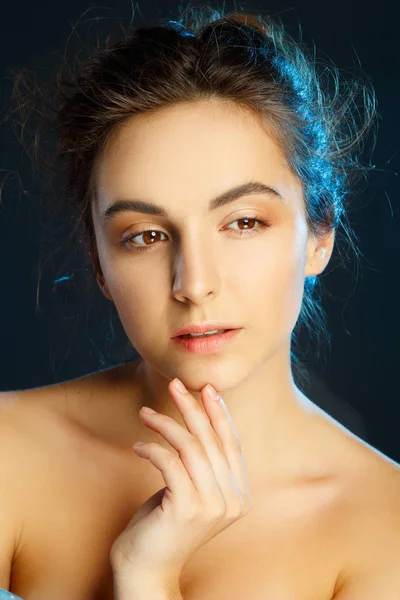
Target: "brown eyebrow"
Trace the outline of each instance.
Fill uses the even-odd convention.
[[[250,181],[234,187],[220,194],[216,197],[210,200],[208,206],[208,211],[212,211],[220,207],[238,199],[243,196],[254,194],[268,194],[266,195],[282,198],[278,191],[267,185],[259,181]],[[103,221],[107,222],[112,219],[115,215],[121,212],[130,211],[159,216],[168,217],[168,214],[164,207],[157,204],[136,199],[120,199],[108,207],[103,214]]]

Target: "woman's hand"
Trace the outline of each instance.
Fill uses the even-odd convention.
[[[149,460],[161,472],[166,485],[144,503],[134,515],[126,528],[113,543],[110,556],[115,577],[121,576],[126,583],[129,577],[163,582],[166,586],[178,582],[181,571],[191,554],[250,510],[251,502],[247,481],[246,470],[239,437],[227,408],[210,384],[201,389],[201,398],[205,411],[187,390],[183,393],[176,390],[173,384],[176,379],[170,382],[168,389],[175,404],[182,415],[186,428],[180,425],[173,419],[160,413],[147,414],[143,407],[139,413],[145,425],[161,434],[176,452],[167,449],[156,443],[148,443],[139,447],[133,446],[138,455]],[[208,396],[207,389],[212,389],[214,399]]]

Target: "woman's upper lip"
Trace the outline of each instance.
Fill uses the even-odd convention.
[[[214,330],[219,330],[238,329],[239,327],[235,325],[229,324],[224,322],[214,321],[208,321],[206,322],[189,324],[175,332],[172,337],[176,337],[187,334],[194,333],[198,333],[198,334]]]

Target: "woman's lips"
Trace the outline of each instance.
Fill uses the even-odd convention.
[[[241,330],[241,328],[237,329],[228,329],[225,333],[210,335],[202,337],[190,337],[188,338],[180,336],[171,339],[178,348],[187,352],[196,353],[208,353],[215,352],[227,344],[235,339]]]

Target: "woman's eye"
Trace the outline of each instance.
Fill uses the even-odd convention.
[[[233,236],[250,236],[259,233],[264,229],[270,225],[267,222],[255,216],[256,217],[243,217],[233,221],[224,227],[224,229],[229,230]],[[160,235],[167,235],[160,231],[155,229],[150,229],[139,232],[121,241],[120,244],[129,249],[133,248],[136,251],[147,250],[158,244],[157,243],[161,240],[157,239]],[[229,226],[235,223],[243,223],[243,228],[236,229]],[[144,244],[140,244],[137,242],[133,242],[133,240],[142,238]]]

